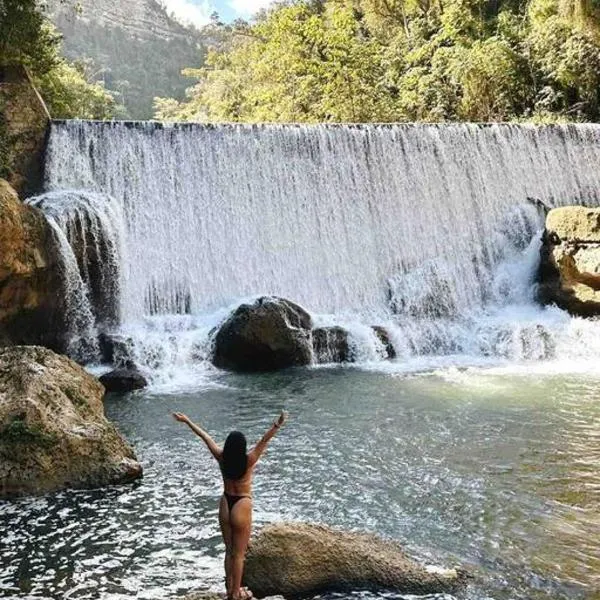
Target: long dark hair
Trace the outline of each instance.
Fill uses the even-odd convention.
[[[222,471],[225,478],[235,480],[240,479],[245,473],[247,469],[247,442],[244,434],[238,431],[233,431],[227,436],[223,450]]]

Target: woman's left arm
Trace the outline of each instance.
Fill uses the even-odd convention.
[[[283,410],[279,417],[275,420],[271,426],[248,455],[252,465],[256,463],[265,451],[269,442],[276,434],[287,419],[287,413]]]
[[[173,413],[174,417],[177,421],[185,423],[189,426],[191,430],[203,440],[213,456],[218,461],[220,461],[222,457],[222,450],[216,443],[209,434],[200,427],[194,423],[185,415],[181,413]]]

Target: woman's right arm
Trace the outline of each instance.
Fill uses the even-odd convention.
[[[251,464],[255,464],[266,450],[268,444],[285,422],[287,418],[287,413],[283,410],[278,418],[273,423],[269,430],[267,431],[249,454]]]
[[[181,413],[173,413],[174,417],[177,421],[185,423],[189,426],[191,430],[203,440],[213,456],[218,461],[220,461],[222,457],[222,450],[216,443],[209,434],[200,427],[194,423],[185,415]]]

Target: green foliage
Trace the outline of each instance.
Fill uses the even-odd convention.
[[[60,56],[61,38],[44,14],[45,4],[34,0],[0,0],[0,65],[22,65],[26,67],[40,90],[52,116],[56,118],[89,118],[102,119],[114,117],[118,108],[113,97],[101,84],[88,81],[84,63],[70,64]],[[5,176],[10,162],[11,141],[8,135],[6,123],[0,120],[0,170]]]
[[[51,70],[58,62],[58,50],[60,38],[53,29],[49,27],[42,11],[41,5],[35,0],[0,0],[0,64],[9,65],[17,64],[26,66],[32,71],[39,74],[44,74]]]
[[[598,120],[600,114],[600,3],[596,0],[475,0],[302,0],[282,3],[261,14],[253,23],[237,23],[234,27],[213,23],[210,28],[220,31],[220,43],[209,52],[204,68],[185,71],[198,82],[189,89],[186,102],[161,97],[155,100],[156,118],[175,120],[226,121],[385,121],[533,121]]]
[[[117,107],[114,98],[104,87],[101,83],[86,81],[86,69],[83,63],[70,64],[62,60],[57,66],[47,73],[35,79],[42,96],[45,100],[49,111],[53,118],[68,118],[75,117],[85,119],[110,119],[117,113]]]
[[[70,60],[79,61],[83,59],[91,62],[96,66],[94,80],[103,82],[106,86],[126,109],[128,118],[147,119],[153,116],[153,100],[155,96],[169,95],[182,100],[190,81],[180,74],[184,67],[195,64],[201,64],[204,58],[204,51],[201,45],[201,37],[196,30],[189,29],[167,19],[163,8],[157,3],[148,1],[148,10],[156,11],[152,18],[170,23],[171,35],[168,40],[148,30],[146,37],[132,36],[130,32],[120,27],[102,25],[87,17],[85,11],[80,15],[70,10],[62,9],[53,16],[53,20],[64,35],[64,54]]]

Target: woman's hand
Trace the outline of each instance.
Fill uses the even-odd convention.
[[[189,423],[189,418],[184,414],[175,412],[174,414],[173,412],[173,417],[178,421],[184,423]]]
[[[281,427],[285,422],[288,416],[287,412],[283,410],[282,409],[281,413],[278,418],[275,422],[278,427]]]

